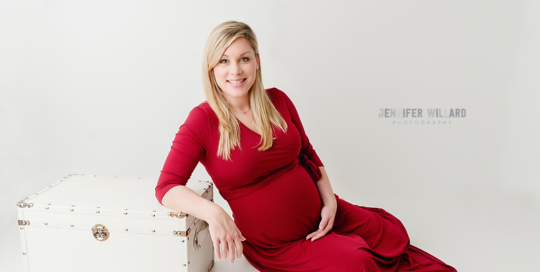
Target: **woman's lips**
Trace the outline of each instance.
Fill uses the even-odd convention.
[[[239,87],[243,85],[245,83],[246,79],[245,77],[242,81],[243,82],[237,83],[233,83],[227,80],[227,83],[233,87]]]

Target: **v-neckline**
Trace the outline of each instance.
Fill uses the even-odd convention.
[[[239,123],[243,126],[248,130],[256,135],[260,137],[262,137],[262,135],[254,131],[248,127],[235,116],[235,117]]]

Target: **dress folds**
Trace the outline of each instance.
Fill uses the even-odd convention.
[[[258,271],[330,271],[334,272],[357,271],[424,271],[457,271],[450,266],[426,252],[410,244],[406,229],[398,219],[383,209],[361,206],[347,202],[335,194],[338,206],[332,230],[314,242],[309,241],[304,238],[318,228],[321,218],[320,212],[323,206],[316,184],[321,177],[320,167],[324,166],[307,137],[296,108],[288,96],[276,87],[266,90],[273,104],[288,124],[286,132],[274,127],[274,143],[270,149],[263,151],[257,149],[261,136],[241,123],[241,147],[231,151],[231,162],[217,157],[219,136],[217,116],[206,101],[192,109],[176,135],[156,185],[156,197],[160,203],[167,191],[176,186],[186,185],[194,169],[199,162],[204,166],[222,197],[226,200],[231,208],[234,221],[246,239],[243,243],[243,255]]]

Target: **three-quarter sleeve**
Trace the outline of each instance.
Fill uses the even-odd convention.
[[[192,173],[201,159],[205,156],[206,152],[204,143],[208,133],[208,116],[204,109],[200,107],[195,107],[190,112],[185,122],[180,127],[178,132],[173,140],[172,145],[161,172],[155,190],[155,195],[160,204],[163,204],[162,200],[165,194],[173,187],[181,185],[186,185]]]
[[[292,121],[295,125],[300,134],[301,138],[302,146],[301,152],[308,157],[307,158],[318,166],[324,166],[321,160],[317,154],[315,150],[311,144],[307,135],[306,134],[298,113],[295,106],[287,95],[283,91],[279,90],[282,94],[286,102],[288,108],[291,115]]]

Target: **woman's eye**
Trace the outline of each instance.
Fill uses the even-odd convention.
[[[225,63],[223,62],[228,60],[225,59],[222,60],[218,63]],[[246,59],[247,62],[249,59],[248,57],[245,57],[241,59]]]

